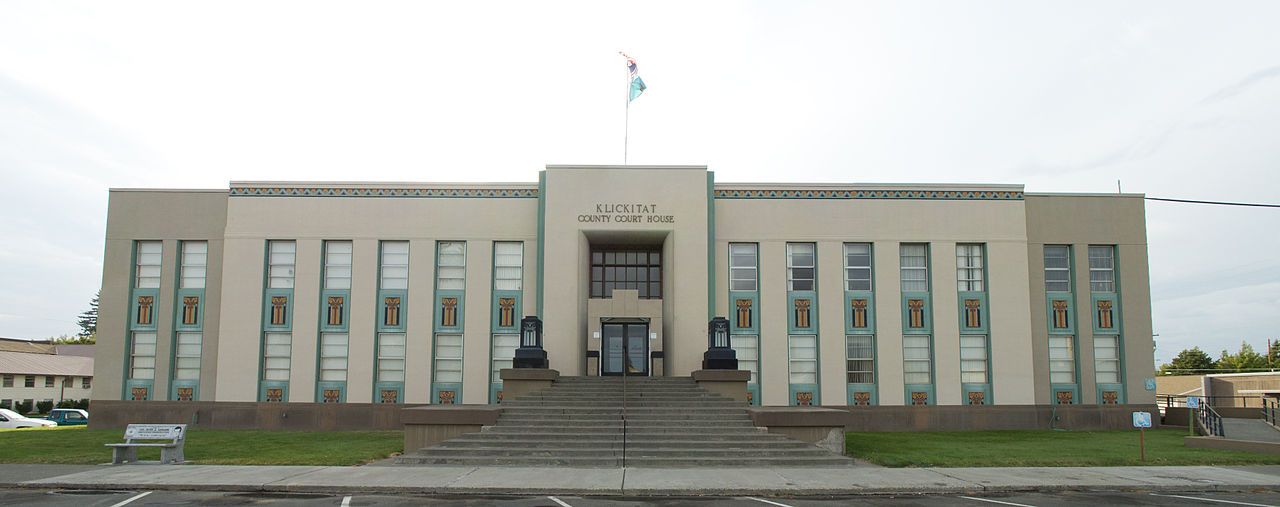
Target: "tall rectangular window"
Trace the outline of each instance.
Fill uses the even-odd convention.
[[[180,288],[187,289],[201,289],[205,287],[208,242],[203,241],[182,241],[182,248],[180,282]]]
[[[815,243],[787,243],[787,291],[812,291],[816,289],[814,283],[816,272],[815,265]]]
[[[961,383],[983,384],[988,382],[987,335],[962,335],[960,339]]]
[[[404,382],[406,346],[404,333],[379,333],[377,357],[378,382]]]
[[[927,244],[915,244],[905,243],[900,245],[901,292],[927,292],[929,288],[927,255],[928,251]]]
[[[344,333],[322,333],[320,337],[320,382],[344,382],[347,378],[348,335]]]
[[[280,241],[274,240],[269,242],[268,275],[268,288],[275,289],[290,289],[294,287],[294,276],[296,245],[295,241]]]
[[[662,299],[662,260],[661,251],[656,249],[649,250],[601,249],[591,251],[591,298],[611,298],[614,289],[637,290],[639,299]]]
[[[512,368],[514,353],[519,346],[519,335],[515,334],[494,334],[492,344],[492,361],[491,382],[496,383],[501,383],[500,370],[506,368]]]
[[[494,242],[494,290],[522,290],[523,242]]]
[[[132,348],[130,356],[130,380],[154,380],[154,375],[156,348],[156,332],[134,332],[132,338]]]
[[[265,339],[263,370],[263,380],[276,381],[289,381],[291,345],[291,333],[266,332]]]
[[[462,335],[450,334],[441,334],[436,336],[435,343],[435,362],[433,372],[435,382],[462,382]]]
[[[162,254],[162,245],[160,241],[137,241],[136,245],[135,260],[135,288],[156,288],[160,287]]]
[[[931,383],[931,358],[930,335],[903,335],[904,374],[904,384],[926,384]]]
[[[351,288],[352,256],[352,241],[325,241],[324,289],[337,289],[342,290]]]
[[[1115,292],[1114,251],[1114,246],[1091,246],[1087,247],[1089,253],[1090,287],[1091,292]]]
[[[738,362],[738,369],[745,370],[752,372],[748,383],[758,383],[759,364],[758,355],[758,336],[754,335],[748,335],[732,334],[730,337],[730,346],[735,351]]]
[[[202,336],[202,332],[178,332],[175,354],[174,376],[175,380],[199,380],[200,360]]]
[[[1044,250],[1045,292],[1071,292],[1070,270],[1071,266],[1070,257],[1070,248],[1065,245],[1045,245]]]
[[[862,384],[875,383],[874,368],[874,335],[847,335],[846,339],[847,351],[847,383]]]
[[[817,384],[817,335],[789,335],[789,380],[791,384]]]
[[[867,243],[844,243],[845,277],[846,290],[853,291],[872,291],[871,244]]]
[[[956,244],[958,290],[966,292],[979,292],[984,291],[984,284],[983,273],[984,269],[983,248],[982,244]]]
[[[409,259],[409,241],[381,241],[380,275],[380,289],[407,290]]]
[[[436,289],[441,290],[465,290],[465,270],[466,242],[438,242],[438,248]]]
[[[1120,383],[1119,335],[1094,335],[1095,381],[1099,383]]]
[[[1074,348],[1073,337],[1069,335],[1050,335],[1048,339],[1049,343],[1050,375],[1050,382],[1056,384],[1070,384],[1075,382],[1074,355]]]
[[[758,270],[757,243],[729,243],[730,276],[730,291],[740,291],[753,292],[758,290],[757,268]]]

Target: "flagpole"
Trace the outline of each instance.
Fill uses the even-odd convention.
[[[629,111],[631,80],[629,67],[627,73],[627,78],[624,97],[625,98],[624,129],[624,166],[627,166],[629,142]]]

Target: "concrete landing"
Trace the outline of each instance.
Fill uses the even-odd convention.
[[[1260,419],[1226,418],[1222,418],[1225,439],[1261,442],[1280,443],[1280,431]]]

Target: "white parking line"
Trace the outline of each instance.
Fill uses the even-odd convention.
[[[138,499],[146,496],[152,493],[152,491],[147,491],[117,503],[109,507],[120,507],[130,503]]]
[[[1277,507],[1273,505],[1250,503],[1226,500],[1216,499],[1205,497],[1196,497],[1164,494],[1150,493],[1153,496],[1167,497],[1184,499],[1231,504],[1258,507]]]
[[[1020,507],[1036,507],[1027,504],[1023,504],[996,500],[983,498],[974,497],[960,496],[959,498],[992,503],[1015,506]]]
[[[341,503],[341,507],[348,507],[350,506],[351,496],[344,496],[344,497]]]
[[[794,507],[787,504],[780,503],[767,500],[759,498],[751,497],[744,497],[744,498],[776,506],[783,507]]]
[[[563,507],[572,507],[572,506],[565,502],[554,496],[548,496],[547,498],[551,500],[559,505]]]

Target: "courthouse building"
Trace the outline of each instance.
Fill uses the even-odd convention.
[[[498,403],[503,390],[499,370],[510,367],[522,316],[541,317],[550,367],[566,375],[687,376],[701,367],[710,318],[726,316],[741,370],[750,370],[750,402],[765,405],[944,405],[1151,404],[1152,336],[1144,204],[1141,194],[1027,194],[1021,185],[720,183],[705,166],[548,166],[533,183],[412,183],[232,182],[228,190],[114,189],[110,195],[93,398],[107,400],[376,403]]]

